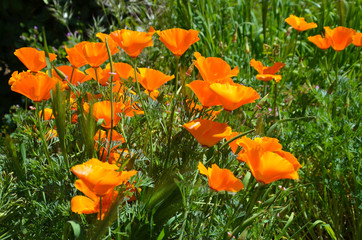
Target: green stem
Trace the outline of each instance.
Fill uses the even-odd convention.
[[[274,124],[277,120],[277,89],[278,85],[277,82],[275,82],[274,87],[274,101],[273,105],[274,117]]]
[[[215,214],[218,201],[219,197],[218,193],[217,195],[216,193],[216,197],[213,210],[212,209],[212,214],[209,221],[208,228],[206,236],[209,236],[209,234],[212,224],[213,226],[212,222]]]
[[[107,156],[107,161],[109,161],[109,158],[111,150],[111,146],[113,130],[113,93],[113,78],[114,70],[112,56],[108,43],[107,38],[105,38],[106,48],[107,46],[107,51],[109,58],[111,70],[110,83],[110,91],[111,109],[111,121],[110,136],[108,149]]]
[[[297,33],[294,45],[293,50],[293,55],[292,59],[291,64],[295,61],[294,60],[296,50],[297,40],[298,42],[299,31],[297,31]]]
[[[181,57],[176,56],[176,65],[175,82],[175,86],[176,92],[173,99],[172,100],[172,105],[170,119],[168,124],[168,128],[167,132],[168,136],[168,141],[167,153],[166,162],[167,164],[170,156],[171,149],[171,145],[172,129],[175,112],[175,110],[177,103],[178,93],[177,89],[179,66],[179,58]],[[181,88],[183,87],[182,85]]]
[[[38,122],[39,128],[40,137],[43,144],[42,144],[49,166],[52,166],[52,161],[48,151],[48,145],[46,141],[43,129],[41,118],[39,116],[39,102],[35,102],[36,108],[36,118]],[[43,107],[44,109],[44,105],[43,103]],[[43,111],[44,113],[44,110]]]

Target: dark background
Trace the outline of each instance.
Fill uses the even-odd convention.
[[[8,81],[14,71],[19,71],[26,70],[25,66],[22,64],[14,54],[15,49],[23,47],[36,47],[42,46],[42,42],[38,40],[43,27],[45,30],[48,44],[56,48],[60,48],[63,42],[67,40],[67,32],[72,31],[86,29],[88,23],[92,22],[93,18],[101,15],[102,11],[94,1],[84,1],[82,0],[72,1],[71,6],[74,14],[68,24],[68,28],[54,17],[51,10],[44,1],[36,0],[0,0],[0,64],[0,95],[1,99],[0,110],[0,125],[4,124],[3,116],[9,112],[10,106],[17,104],[24,106],[24,98],[19,94],[11,91]],[[48,4],[53,2],[50,0]]]

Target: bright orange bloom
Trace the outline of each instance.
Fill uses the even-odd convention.
[[[50,120],[55,119],[54,114],[53,116],[53,112],[51,108],[45,108],[44,110],[44,114],[43,114],[43,110],[40,110],[39,113],[39,118],[41,118],[42,114],[44,119],[45,120]]]
[[[213,106],[221,105],[221,104],[220,100],[216,97],[214,93],[210,88],[211,83],[204,81],[200,80],[196,80],[187,85],[186,83],[186,86],[192,89],[192,90],[198,98],[201,104],[206,108]]]
[[[331,46],[329,40],[327,38],[323,38],[321,35],[318,35],[314,36],[310,36],[309,35],[308,40],[313,43],[319,48],[323,50],[325,50],[329,48]]]
[[[211,120],[201,119],[197,119],[184,124],[183,127],[187,129],[196,139],[202,146],[210,147],[213,146],[227,136],[231,134],[232,131],[230,126],[227,125],[229,124],[223,123],[215,122]]]
[[[96,102],[93,106],[93,116],[97,121],[101,119],[105,120],[104,121],[101,125],[105,128],[111,128],[111,102],[109,101],[103,101],[101,102]],[[113,102],[113,126],[117,125],[121,118],[119,114],[121,113],[125,106],[122,102]],[[89,105],[86,103],[84,103],[84,108],[85,112],[89,112]]]
[[[231,171],[227,169],[220,169],[216,164],[212,164],[212,168],[205,169],[207,168],[200,162],[199,161],[198,168],[201,174],[206,175],[208,178],[210,188],[211,188],[216,191],[224,191],[237,192],[244,188],[243,184],[239,179],[235,177]]]
[[[87,64],[87,60],[84,57],[82,51],[83,45],[84,45],[88,42],[83,41],[83,42],[77,44],[72,48],[67,48],[65,45],[65,49],[68,55],[67,58],[72,66],[76,68],[79,68]]]
[[[44,51],[40,51],[34,48],[28,47],[22,47],[24,48],[17,49],[14,53],[19,59],[29,70],[33,72],[37,72],[43,69],[46,65],[45,53]],[[49,53],[49,57],[50,61],[52,61],[56,59],[57,55],[52,53]]]
[[[347,28],[345,27],[340,26],[332,30],[328,27],[324,27],[325,31],[325,36],[328,40],[331,45],[332,48],[336,51],[341,51],[343,50],[353,42],[352,38],[356,32],[354,29]]]
[[[97,78],[99,83],[99,84],[103,86],[108,86],[109,84],[108,79],[110,82],[110,78],[111,70],[107,68],[103,69],[100,67],[96,68],[89,68],[84,71],[92,78],[97,81]],[[115,78],[114,81],[116,80]]]
[[[105,43],[95,42],[86,42],[82,44],[79,52],[81,53],[83,57],[91,67],[96,68],[98,67],[108,59],[108,54]]]
[[[130,65],[126,63],[118,62],[120,63],[113,63],[114,70],[117,74],[119,76],[120,80],[124,79],[128,80],[130,76],[131,77],[134,76],[134,68]],[[110,65],[108,63],[106,68],[110,69]]]
[[[174,29],[170,29],[161,31],[157,31],[157,34],[160,36],[159,40],[163,42],[168,49],[176,56],[180,56],[184,54],[184,53],[191,45],[200,40],[198,36],[199,31],[193,30],[194,29],[186,30],[178,28],[172,28]]]
[[[157,70],[146,68],[138,68],[139,73],[137,73],[137,79],[140,84],[147,90],[150,92],[157,89],[165,83],[173,79],[175,75],[167,75]]]
[[[294,15],[290,15],[285,21],[286,22],[290,25],[295,29],[298,31],[303,31],[314,28],[317,28],[317,24],[312,22],[313,23],[307,23],[303,17],[298,17]]]
[[[220,58],[214,57],[210,57],[206,58],[201,56],[200,52],[195,52],[194,55],[196,58],[195,65],[199,71],[204,81],[211,82],[209,83],[222,82],[232,82],[231,77],[237,76],[239,72],[238,66],[233,69],[229,66],[229,64]]]
[[[118,192],[111,189],[106,195],[102,196],[101,209],[99,205],[100,201],[100,197],[96,195],[93,191],[90,190],[87,186],[82,180],[78,179],[74,185],[78,190],[84,193],[88,197],[82,196],[76,196],[72,198],[71,203],[71,210],[76,213],[81,214],[87,214],[98,213],[98,219],[104,219],[104,217],[108,212],[113,202],[117,198]],[[99,216],[100,208],[101,210],[101,216]]]
[[[255,100],[260,98],[259,94],[253,89],[254,88],[244,86],[240,84],[232,83],[234,84],[227,83],[221,84],[223,83],[214,83],[209,86],[212,92],[216,95],[224,109],[228,111],[232,111],[240,107],[245,104],[255,102]]]
[[[96,35],[104,44],[106,43],[105,40],[107,38],[108,45],[110,49],[111,53],[111,55],[115,55],[114,54],[119,52],[118,45],[110,36],[104,33],[97,33]]]
[[[143,91],[150,97],[154,100],[157,100],[157,98],[159,95],[159,91],[158,90],[154,90],[150,92],[147,90]]]
[[[357,47],[361,47],[362,45],[362,33],[358,32],[357,33],[356,32],[354,36],[353,34],[352,40],[353,38],[352,44],[353,44]]]
[[[57,79],[49,77],[49,76],[41,72],[34,74],[30,72],[23,72],[18,75],[18,79],[12,84],[11,89],[12,91],[17,92],[27,97],[35,102],[39,102],[44,100],[48,100],[51,96],[50,91],[54,88],[58,81]]]
[[[19,75],[18,71],[14,71],[11,76],[8,82],[8,83],[10,86],[14,84],[13,83],[17,81],[18,80],[20,75]]]
[[[108,131],[108,134],[106,131],[102,130],[97,130],[99,131],[95,134],[94,139],[95,141],[99,141],[105,145],[107,145],[111,142],[110,135],[111,131]],[[112,133],[112,144],[117,146],[121,145],[125,141],[122,135],[115,130],[113,128]]]
[[[88,81],[92,79],[92,77],[83,73],[83,72],[71,66],[65,65],[57,67],[58,71],[59,70],[63,73],[64,73],[67,78],[67,79],[73,86],[77,86],[82,83],[86,81]],[[57,79],[63,80],[57,73],[53,68],[52,74],[53,72],[53,76],[59,78]],[[66,88],[69,89],[68,83],[65,81],[63,81],[63,83],[67,83]]]
[[[102,162],[97,159],[93,158],[82,164],[73,166],[71,170],[87,187],[91,191],[98,196],[104,196],[115,187],[124,183],[129,180],[129,178],[135,175],[138,171],[125,171],[119,172],[118,170],[119,168],[115,165],[110,164],[106,162]]]
[[[155,30],[151,26],[148,33],[144,32],[135,31],[124,29],[115,31],[110,34],[112,38],[118,45],[120,47],[130,56],[135,59],[142,51],[145,48],[153,45],[152,37],[155,32]]]
[[[238,160],[246,162],[250,169],[253,175],[257,180],[266,184],[273,182],[280,179],[298,179],[299,177],[297,171],[301,166],[295,157],[291,153],[283,151],[278,139],[265,137],[261,138],[256,138],[253,140],[245,136],[237,140],[237,144],[243,147],[242,151],[238,154]]]
[[[264,81],[269,81],[273,79],[277,82],[278,82],[282,79],[281,75],[275,75],[281,68],[285,66],[285,64],[280,62],[276,62],[273,66],[269,67],[263,66],[263,64],[259,61],[255,61],[257,60],[253,59],[250,61],[250,65],[256,70],[257,70],[259,74],[255,77],[259,80]]]
[[[127,103],[127,100],[125,103],[125,107],[123,111],[124,115],[128,117],[134,117],[132,116],[136,115],[144,114],[144,112],[139,105],[139,104],[140,103],[136,102],[131,103],[130,99]]]

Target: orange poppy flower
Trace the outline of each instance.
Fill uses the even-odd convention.
[[[308,40],[313,43],[319,48],[323,50],[325,50],[329,48],[331,46],[328,39],[327,38],[323,38],[321,35],[318,35],[314,36],[310,36],[309,35]]]
[[[353,44],[357,47],[361,47],[362,45],[362,33],[358,32],[357,33],[356,32],[354,36],[353,34],[352,40],[353,38],[352,44]]]
[[[44,100],[48,100],[51,96],[50,91],[54,88],[58,81],[57,79],[49,77],[49,76],[41,72],[34,74],[30,72],[23,72],[18,75],[18,79],[12,84],[11,89],[12,91],[17,92],[27,97],[35,102],[39,102]]]
[[[226,83],[223,84],[219,83],[214,83],[209,86],[209,87],[212,92],[216,95],[224,109],[228,111],[232,111],[240,107],[245,104],[255,102],[255,100],[260,98],[259,94],[253,89],[254,88],[244,86],[240,84],[232,83],[234,84]]]
[[[41,118],[42,114],[44,119],[45,120],[50,120],[55,119],[54,114],[53,116],[53,112],[51,108],[45,108],[44,110],[44,114],[43,114],[43,110],[40,110],[39,113],[39,118]]]
[[[17,81],[19,79],[19,75],[18,71],[14,71],[11,76],[8,82],[8,83],[10,86],[14,84],[13,83]]]
[[[202,146],[209,147],[213,146],[227,136],[231,134],[232,131],[230,126],[227,125],[229,124],[215,122],[211,120],[201,119],[197,119],[184,124],[183,127],[187,129],[196,139]]]
[[[120,62],[118,63],[113,63],[114,71],[116,72],[120,79],[124,79],[128,80],[129,78],[134,76],[134,68],[130,65],[126,63],[122,63]],[[110,64],[107,64],[106,68],[110,69]]]
[[[156,31],[152,28],[154,27],[150,27],[149,32],[143,32],[135,31],[124,29],[115,31],[110,34],[111,37],[118,45],[120,47],[130,56],[135,59],[142,51],[145,48],[153,45],[152,37],[155,32]]]
[[[110,78],[111,70],[107,68],[103,69],[100,67],[96,68],[89,68],[84,71],[92,78],[97,81],[97,77],[100,85],[104,86],[108,86],[109,84],[108,79],[110,82]],[[116,81],[116,79],[113,80]]]
[[[84,42],[79,50],[83,57],[91,67],[96,68],[98,67],[105,62],[108,58],[108,54],[105,43],[95,42]]]
[[[47,141],[53,138],[58,136],[57,131],[54,129],[49,130],[45,135],[45,138]]]
[[[138,102],[135,102],[131,103],[130,99],[127,103],[127,100],[125,103],[125,107],[123,111],[124,115],[128,117],[134,117],[132,116],[136,115],[144,114],[144,112],[140,107]]]
[[[245,136],[237,141],[237,144],[243,147],[242,151],[238,154],[238,160],[246,162],[250,169],[253,175],[257,180],[266,184],[273,182],[280,179],[298,179],[299,177],[297,171],[301,166],[295,157],[291,153],[281,150],[283,145],[279,144],[278,139],[265,137],[261,138],[256,138],[253,140]]]
[[[99,206],[100,201],[100,197],[90,190],[87,186],[82,180],[79,179],[75,181],[74,186],[80,191],[84,193],[88,197],[82,196],[76,196],[72,198],[71,203],[71,210],[76,213],[81,214],[87,214],[98,213],[98,219],[104,219],[104,217],[108,212],[113,202],[117,198],[118,192],[111,189],[106,195],[102,196],[101,207]],[[99,213],[101,209],[101,215],[101,217]]]
[[[332,48],[336,51],[341,51],[345,49],[345,48],[353,42],[352,38],[356,32],[354,29],[347,28],[345,27],[340,26],[332,30],[328,27],[324,27],[325,31],[325,36],[328,40],[331,45]]]
[[[96,102],[93,106],[93,116],[97,121],[101,119],[105,120],[102,124],[102,127],[107,128],[111,128],[111,102],[109,101],[104,101],[100,102]],[[125,106],[122,102],[113,102],[113,126],[117,125],[121,118],[119,114],[121,113]],[[89,107],[88,103],[84,103],[84,108],[85,112],[89,112]]]
[[[199,52],[195,52],[194,55],[196,58],[195,65],[199,71],[204,81],[211,82],[209,83],[222,82],[232,82],[231,77],[237,76],[239,72],[238,66],[233,69],[229,66],[227,62],[226,62],[220,58],[214,57],[210,57],[206,58],[202,56]]]
[[[150,97],[154,100],[157,100],[157,98],[159,95],[159,91],[158,90],[154,90],[150,92],[147,90],[143,91]]]
[[[286,22],[290,25],[295,29],[298,31],[303,31],[314,28],[317,28],[317,24],[312,22],[313,23],[307,23],[303,17],[298,17],[294,15],[290,15],[285,21]]]
[[[115,130],[113,128],[112,133],[112,141],[111,141],[110,136],[111,131],[108,131],[108,134],[106,131],[102,130],[97,130],[99,131],[95,134],[94,139],[95,141],[99,141],[104,145],[108,146],[110,142],[111,142],[112,142],[112,146],[114,147],[119,146],[125,141],[122,135]]]
[[[256,59],[252,59],[250,62],[250,64],[254,69],[258,71],[259,74],[255,77],[259,80],[264,81],[269,81],[273,79],[277,82],[278,82],[282,79],[281,75],[275,75],[281,68],[285,66],[285,64],[280,62],[276,62],[273,66],[269,67],[263,66],[263,64],[259,61],[254,60]]]
[[[97,159],[93,158],[84,163],[73,166],[71,170],[85,185],[91,191],[98,196],[104,196],[115,187],[124,183],[131,177],[135,175],[138,171],[125,171],[119,172],[118,170],[119,168],[115,165],[110,164],[106,162],[102,162]]]
[[[67,58],[72,66],[72,67],[77,68],[79,68],[87,64],[87,60],[84,57],[82,51],[83,45],[84,45],[88,42],[83,41],[83,42],[77,44],[72,48],[67,48],[65,45],[65,49],[68,55]]]
[[[86,81],[88,81],[92,79],[92,77],[83,73],[83,72],[71,66],[65,65],[62,66],[60,66],[56,68],[66,75],[67,79],[73,86],[77,86],[82,83]],[[63,80],[57,73],[53,68],[53,76],[59,78],[57,79]],[[62,82],[67,83],[66,88],[67,89],[69,89],[68,83],[65,81]]]
[[[24,48],[17,49],[14,53],[19,59],[29,70],[33,72],[37,72],[43,69],[46,65],[45,53],[44,51],[40,51],[34,48],[28,47],[22,47]],[[52,53],[49,53],[49,57],[50,61],[52,61],[56,59],[57,55]]]
[[[207,108],[213,106],[221,105],[221,104],[220,100],[216,97],[214,93],[210,88],[211,83],[204,81],[200,80],[196,80],[188,84],[185,85],[190,88],[191,88],[194,93],[198,98],[203,107]]]
[[[237,192],[244,188],[244,186],[242,182],[237,178],[234,175],[230,170],[226,169],[220,169],[216,164],[212,164],[212,168],[205,169],[207,168],[200,162],[199,161],[198,168],[201,174],[206,175],[208,178],[210,188],[211,188],[216,191],[224,191]]]
[[[184,53],[191,45],[200,40],[198,36],[199,31],[193,30],[194,29],[186,30],[178,28],[172,28],[174,29],[170,29],[161,31],[157,31],[157,34],[160,36],[159,40],[164,43],[167,48],[176,56],[180,56],[184,54]]]
[[[113,55],[119,52],[118,45],[108,34],[102,33],[98,32],[100,33],[97,33],[96,35],[104,44],[106,43],[105,40],[107,38],[108,45],[110,49],[111,55]]]
[[[169,76],[157,70],[146,68],[138,68],[139,73],[137,73],[137,79],[140,84],[147,90],[150,92],[157,89],[165,83],[173,79],[174,75]]]

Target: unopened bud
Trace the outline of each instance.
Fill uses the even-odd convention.
[[[250,54],[250,50],[248,42],[248,37],[245,38],[246,44],[245,42],[246,46],[246,50],[245,50],[247,54]]]
[[[235,31],[233,35],[232,41],[234,44],[237,40],[237,25]]]
[[[186,72],[186,75],[191,76],[191,72],[192,73],[194,68],[195,62],[193,62],[190,66]]]
[[[293,29],[293,27],[289,27],[286,33],[287,36],[291,36],[290,35]]]

